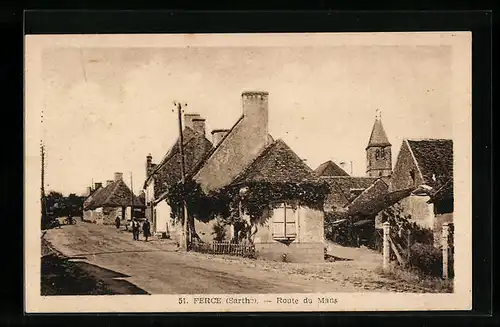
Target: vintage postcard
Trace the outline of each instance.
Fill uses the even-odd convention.
[[[175,35],[26,35],[25,40],[25,312],[204,312],[470,310],[472,305],[471,124],[471,32],[430,32],[422,33],[179,34]]]

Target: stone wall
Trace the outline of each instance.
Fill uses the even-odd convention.
[[[423,180],[421,175],[411,153],[410,149],[406,141],[403,141],[392,175],[390,189],[392,191],[400,190],[405,189],[422,184]],[[414,183],[411,177],[411,173],[413,170],[415,177]]]

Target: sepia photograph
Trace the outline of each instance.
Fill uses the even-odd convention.
[[[467,32],[435,32],[431,33],[353,33],[117,35],[30,35],[25,37],[25,190],[25,263],[27,304],[34,312],[237,311],[470,310],[472,286],[471,195],[471,34]]]

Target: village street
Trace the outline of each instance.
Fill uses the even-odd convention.
[[[423,292],[409,285],[405,285],[382,277],[375,272],[379,259],[378,254],[365,249],[349,249],[352,259],[316,264],[274,262],[205,254],[191,252],[187,253],[177,252],[177,247],[172,241],[155,239],[148,241],[133,241],[131,233],[125,231],[123,227],[118,231],[115,227],[92,224],[79,221],[76,225],[67,225],[47,231],[43,238],[49,243],[50,247],[73,262],[83,264],[82,269],[94,279],[100,280],[117,294],[129,294],[131,287],[142,291],[133,293],[167,294],[220,293],[276,293],[305,292],[404,291]]]

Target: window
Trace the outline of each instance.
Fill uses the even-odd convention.
[[[386,149],[382,148],[380,154],[381,158],[384,159],[385,159],[385,150]]]
[[[375,154],[375,158],[377,161],[380,157],[381,156],[380,149],[376,149]]]
[[[287,204],[283,203],[278,207],[273,210],[272,227],[273,239],[278,240],[291,240],[295,239],[296,235],[296,215],[297,211]]]

